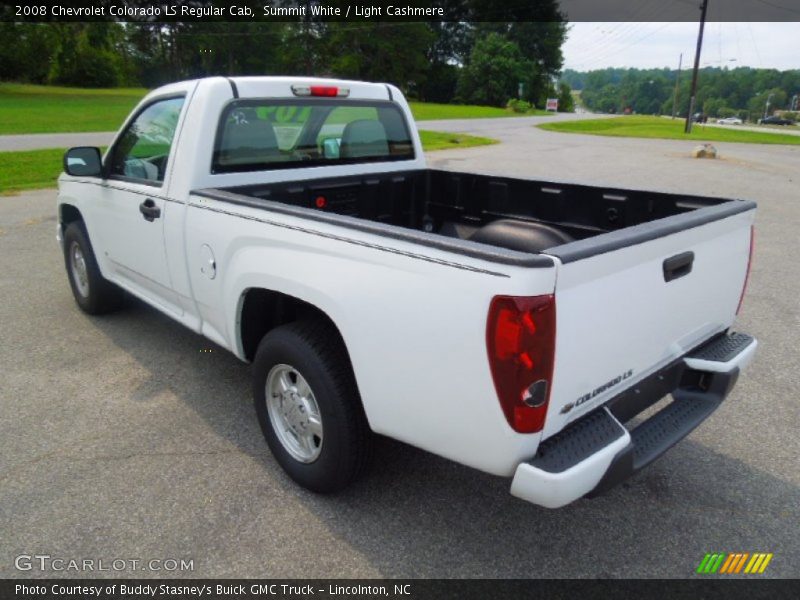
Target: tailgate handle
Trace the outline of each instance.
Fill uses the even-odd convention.
[[[663,261],[663,274],[665,282],[669,282],[689,274],[691,272],[694,259],[694,254],[691,250],[674,256]]]

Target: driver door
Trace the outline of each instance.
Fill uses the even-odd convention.
[[[166,197],[165,175],[169,161],[173,158],[173,143],[184,101],[184,97],[173,97],[155,101],[143,108],[120,135],[106,157],[106,169],[107,177],[102,186],[96,213],[99,221],[97,231],[103,239],[106,263],[110,268],[112,278],[169,311],[179,315],[183,312],[177,297],[173,290],[168,266],[164,236],[164,219],[170,204]]]

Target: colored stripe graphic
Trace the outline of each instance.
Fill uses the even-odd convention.
[[[744,553],[736,566],[735,571],[732,572],[738,573],[741,571],[744,566],[746,561],[749,556],[749,553]]]
[[[730,572],[731,565],[738,563],[739,557],[740,559],[740,554],[730,553],[727,558],[724,562],[722,568],[720,569],[720,573],[726,573]]]
[[[744,570],[745,573],[763,573],[774,555],[771,553],[758,553],[753,555],[753,557]]]
[[[773,555],[773,553],[768,553],[765,558],[761,565],[761,567],[758,573],[762,573],[766,570],[767,566],[772,559]]]
[[[732,574],[738,572],[744,564],[745,561],[749,555],[749,553],[730,553],[728,556],[719,572],[722,574]]]
[[[706,553],[697,568],[696,572],[700,574],[738,574],[743,572],[745,574],[757,574],[764,573],[767,567],[774,555],[771,553]]]
[[[747,575],[752,572],[756,572],[756,569],[760,566],[760,562],[763,560],[763,556],[757,552],[753,556],[744,571]]]
[[[697,571],[699,573],[712,574],[717,572],[727,555],[723,553],[713,553],[709,554],[706,554]]]
[[[705,570],[708,563],[712,555],[708,553],[707,553],[702,560],[696,571],[698,573],[703,573],[707,572]]]

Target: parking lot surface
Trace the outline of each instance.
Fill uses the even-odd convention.
[[[0,198],[0,289],[0,365],[0,577],[77,576],[91,573],[16,570],[15,556],[39,553],[67,559],[192,559],[193,572],[129,571],[93,575],[233,577],[691,577],[706,552],[774,552],[766,577],[796,577],[800,572],[800,439],[798,326],[800,322],[800,147],[718,144],[721,160],[688,159],[693,142],[607,138],[545,132],[532,127],[535,119],[426,122],[425,126],[499,138],[501,145],[431,154],[432,166],[552,180],[745,198],[759,201],[756,249],[750,287],[737,327],[760,338],[759,355],[726,402],[705,424],[653,465],[604,496],[551,512],[510,497],[508,480],[489,476],[390,440],[380,440],[373,469],[361,482],[338,496],[318,496],[297,488],[283,473],[267,451],[251,404],[249,366],[136,300],[117,314],[95,319],[79,312],[71,297],[55,235],[55,192],[50,190]]]

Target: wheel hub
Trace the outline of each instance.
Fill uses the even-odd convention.
[[[312,462],[318,458],[322,448],[323,432],[321,414],[312,390],[303,376],[295,369],[288,365],[281,364],[273,367],[268,374],[265,388],[267,409],[272,427],[278,439],[286,450],[298,461],[306,463]]]
[[[291,429],[298,434],[303,433],[309,423],[307,414],[308,410],[306,401],[302,398],[294,391],[282,393],[282,404],[284,409],[283,413]]]
[[[70,248],[70,262],[73,280],[78,291],[84,298],[89,296],[89,287],[88,272],[85,258],[82,250],[80,246],[77,242],[73,242]]]

